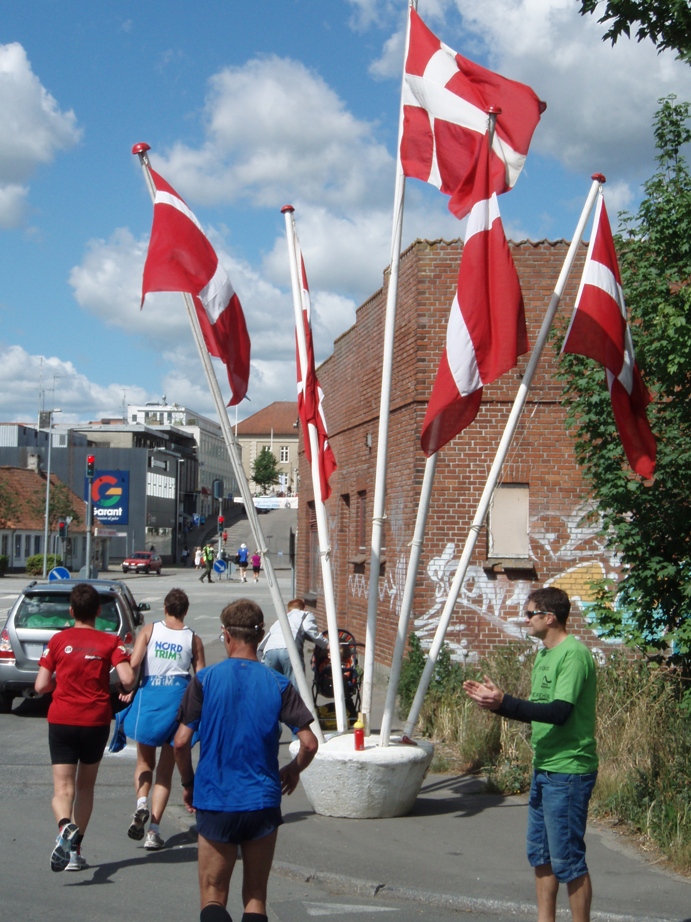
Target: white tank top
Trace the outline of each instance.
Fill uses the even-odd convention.
[[[171,676],[188,675],[192,660],[192,647],[194,632],[186,626],[181,630],[174,630],[167,627],[164,621],[154,623],[144,662],[144,676]]]

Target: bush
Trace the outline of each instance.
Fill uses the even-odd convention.
[[[0,577],[4,576],[8,568],[9,562],[9,558],[5,555],[0,555]]]
[[[593,815],[612,817],[660,848],[676,869],[688,873],[691,869],[691,736],[689,697],[686,678],[674,669],[623,654],[613,654],[604,666],[598,666],[597,738],[600,767],[591,805]],[[498,686],[519,697],[528,699],[535,650],[531,644],[515,643],[495,651],[472,669],[453,662],[446,647],[421,710],[418,732],[433,739],[440,755],[433,767],[438,771],[481,771],[487,778],[487,790],[507,794],[527,791],[532,772],[531,725],[502,719],[477,707],[461,690],[462,678],[489,675]],[[407,712],[424,666],[425,656],[416,637],[412,634],[401,674],[401,706]]]
[[[44,559],[43,554],[36,554],[27,559],[26,567],[27,573],[33,576],[42,576],[43,572],[43,565]],[[47,573],[55,567],[61,565],[62,561],[60,555],[47,555],[46,562]]]

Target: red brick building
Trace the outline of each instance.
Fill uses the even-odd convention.
[[[460,593],[447,638],[455,656],[474,659],[495,645],[522,636],[522,607],[529,590],[548,583],[562,586],[573,598],[572,629],[592,647],[599,642],[581,615],[589,599],[588,580],[615,569],[597,534],[599,525],[575,462],[572,441],[565,431],[554,345],[546,347],[486,521]],[[425,463],[419,443],[421,427],[445,338],[446,325],[457,282],[461,242],[417,240],[401,257],[395,340],[388,459],[384,565],[380,574],[376,661],[390,665]],[[333,354],[319,369],[330,438],[338,464],[327,506],[339,624],[364,642],[369,580],[369,562],[386,298],[386,284],[358,309],[356,323],[335,342]],[[486,387],[477,420],[440,452],[413,608],[412,626],[426,647],[433,636],[528,357],[496,384]],[[569,246],[564,240],[510,243],[523,290],[530,345],[534,344]],[[298,593],[313,601],[324,624],[324,612],[310,475],[301,454],[302,498],[299,513]],[[557,318],[564,321],[570,317],[586,253],[585,244],[579,252]]]

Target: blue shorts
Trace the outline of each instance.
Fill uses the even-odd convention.
[[[271,834],[283,823],[280,807],[272,807],[253,811],[239,812],[226,812],[197,809],[196,814],[196,822],[198,834],[209,840],[223,843],[240,845],[244,842],[262,838]]]
[[[535,868],[551,863],[553,873],[559,882],[566,883],[575,880],[588,872],[585,857],[585,844],[584,839],[589,801],[597,778],[597,772],[582,774],[566,774],[548,771],[534,770],[529,799],[529,810],[527,834],[527,854],[530,865]]]

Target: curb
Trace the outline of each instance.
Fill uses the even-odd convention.
[[[275,860],[272,865],[272,871],[285,878],[319,886],[331,893],[341,895],[345,894],[404,902],[416,902],[436,909],[463,912],[481,912],[507,917],[535,919],[536,904],[470,897],[456,894],[444,894],[420,889],[391,886],[385,883],[350,877],[340,874],[312,869]],[[674,922],[670,917],[654,917],[594,911],[590,913],[592,922]],[[558,909],[557,917],[571,918],[569,909]]]

